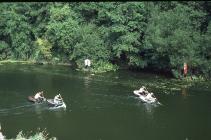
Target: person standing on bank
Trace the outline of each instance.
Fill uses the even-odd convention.
[[[89,59],[85,59],[84,64],[85,62],[85,68],[87,68],[91,66],[91,61]]]
[[[188,76],[187,75],[188,69],[187,63],[184,63],[184,77]]]

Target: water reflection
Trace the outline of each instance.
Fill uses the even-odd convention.
[[[54,112],[54,115],[58,118],[62,118],[64,114],[64,113],[66,110],[67,109],[61,108],[56,108],[58,109],[53,108],[49,108],[50,111]]]
[[[144,106],[147,113],[152,114],[154,113],[155,109],[158,105],[154,104],[143,103]]]
[[[44,110],[46,110],[47,109],[45,105],[43,104],[35,104],[34,106],[34,110],[37,115],[38,119],[43,120],[44,119],[42,114]]]
[[[185,98],[188,96],[187,88],[182,88],[181,91],[182,96]]]
[[[37,115],[40,115],[42,111],[41,105],[38,104],[34,106],[35,112]]]
[[[84,85],[87,89],[88,88],[92,79],[92,75],[89,74],[85,76],[84,79]]]
[[[153,115],[155,111],[156,108],[160,106],[158,104],[154,104],[144,103],[142,101],[138,101],[140,102],[137,102],[137,106],[143,109],[144,110],[139,110],[145,112],[146,115],[147,113],[148,117],[149,118],[153,119]]]

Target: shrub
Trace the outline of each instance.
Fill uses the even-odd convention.
[[[95,73],[101,73],[111,71],[115,71],[119,68],[118,67],[117,65],[114,65],[108,62],[103,61],[99,61],[95,63],[93,63],[93,67],[92,71]]]

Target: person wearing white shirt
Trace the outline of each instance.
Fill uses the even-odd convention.
[[[44,97],[41,95],[43,95],[43,91],[40,92],[36,93],[34,97],[34,99],[38,100]]]
[[[146,98],[150,99],[151,97],[151,93],[148,93],[146,96]]]
[[[145,86],[143,86],[139,89],[139,93],[143,94],[141,95],[145,95],[149,92],[147,91]]]
[[[54,103],[58,104],[62,102],[62,99],[60,94],[59,94],[55,96],[54,99]]]
[[[85,62],[85,66],[86,68],[91,66],[91,61],[89,59],[85,59],[84,64]]]

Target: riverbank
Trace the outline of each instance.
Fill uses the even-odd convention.
[[[15,60],[10,59],[6,60],[2,60],[0,61],[0,65],[5,64],[28,64],[45,65],[53,65],[57,66],[55,65],[62,66],[73,66],[73,64],[69,63],[58,62],[54,62],[40,61],[40,62],[33,60]],[[120,70],[122,69],[126,69],[121,67],[117,68],[118,67],[112,68],[113,67],[109,65],[110,66],[104,66],[103,68],[99,66],[99,67],[94,66],[96,67],[90,69],[86,69],[81,67],[81,70],[80,68],[76,68],[76,70],[81,71],[96,73],[103,73],[107,72],[112,71],[113,68],[113,72],[114,71]],[[208,81],[208,79],[206,79],[202,76],[197,76],[193,75],[191,76],[176,78],[171,77],[174,79],[181,81],[191,82],[196,81]],[[154,71],[149,72],[149,70],[147,70],[147,73],[151,73],[154,74]],[[160,74],[158,75],[166,75],[162,73]],[[144,73],[146,72],[144,71],[143,71]],[[167,77],[169,77],[168,75]]]

